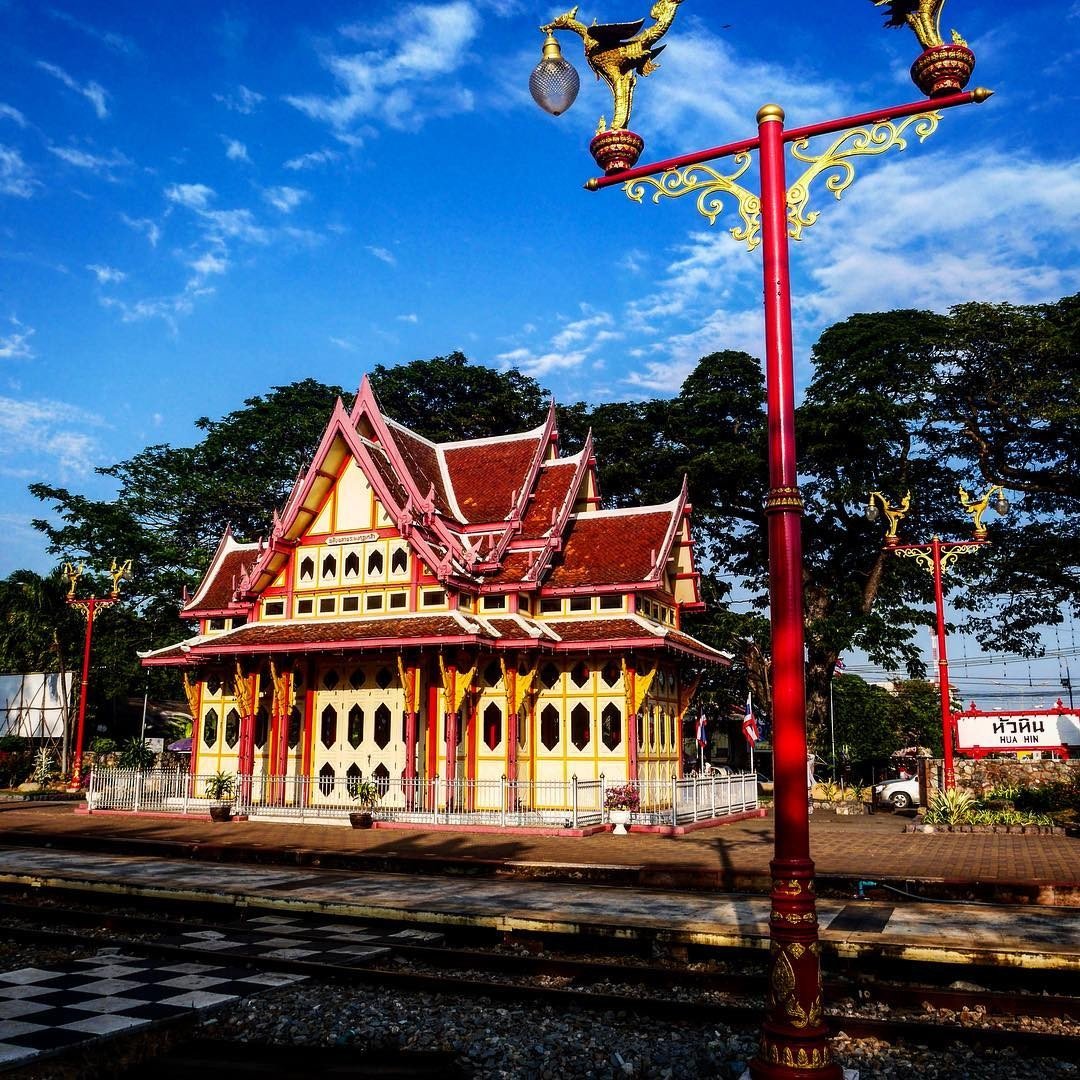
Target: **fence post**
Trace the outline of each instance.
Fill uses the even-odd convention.
[[[93,812],[94,804],[94,795],[96,772],[96,767],[91,767],[87,795],[87,813],[90,814]]]
[[[143,773],[141,769],[135,769],[134,801],[133,812],[138,813],[140,808],[140,801],[142,790]]]
[[[578,778],[576,774],[572,774],[572,788],[571,797],[572,807],[572,827],[578,828]]]
[[[676,775],[672,773],[671,780],[672,812],[672,825],[675,826],[678,824],[678,807],[677,803],[678,795],[678,780]]]

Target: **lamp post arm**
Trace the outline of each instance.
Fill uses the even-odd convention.
[[[971,91],[913,102],[786,130],[783,134],[783,142],[788,143],[836,132],[849,128],[974,103],[983,103],[994,93],[982,87]],[[754,150],[760,148],[760,138],[753,137],[621,171],[608,176],[590,178],[584,186],[589,190],[598,190],[623,183],[627,181]]]

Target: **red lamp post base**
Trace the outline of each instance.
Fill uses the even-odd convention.
[[[975,67],[975,54],[964,45],[950,44],[928,48],[916,59],[911,69],[911,77],[917,87],[928,97],[939,97],[960,92],[966,87]]]
[[[608,175],[634,168],[644,148],[644,140],[633,132],[623,129],[614,129],[598,133],[590,142],[590,151],[600,168]]]
[[[834,1061],[823,1021],[823,1003],[813,863],[809,858],[775,859],[770,863],[773,883],[771,897],[769,983],[766,1018],[763,1023],[758,1055],[750,1064],[750,1076],[758,1080],[843,1080],[843,1068]]]

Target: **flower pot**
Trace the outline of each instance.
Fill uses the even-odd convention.
[[[609,822],[614,825],[613,833],[616,835],[627,835],[628,831],[627,826],[631,820],[631,811],[627,810],[617,810],[613,809],[608,812]]]
[[[209,810],[211,821],[216,822],[227,822],[231,820],[232,814],[232,808],[230,804],[216,804],[210,806]]]
[[[370,829],[373,825],[373,816],[371,812],[367,811],[359,811],[349,813],[349,818],[351,826],[355,829]]]

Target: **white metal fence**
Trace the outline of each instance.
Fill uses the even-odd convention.
[[[87,793],[89,811],[116,810],[149,813],[206,814],[213,803],[230,802],[234,814],[257,818],[312,822],[340,819],[361,809],[354,797],[360,780],[295,776],[234,776],[231,796],[211,800],[206,792],[212,776],[175,771],[93,768]],[[379,820],[468,825],[584,827],[605,822],[605,779],[546,782],[500,780],[456,780],[449,784],[436,775],[432,778],[377,782],[381,798],[373,813]],[[638,790],[639,808],[632,814],[631,824],[682,824],[758,809],[758,783],[754,773],[638,782],[625,785]]]

